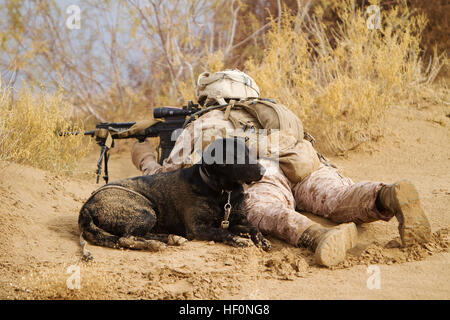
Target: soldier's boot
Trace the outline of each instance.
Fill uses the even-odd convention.
[[[408,181],[401,181],[396,183],[382,187],[377,196],[376,205],[379,210],[386,210],[394,214],[399,223],[398,227],[403,246],[407,246],[416,243],[422,243],[430,241],[431,237],[431,229],[430,224],[420,204],[418,192],[413,184]]]
[[[345,223],[333,228],[327,228],[315,223],[302,233],[298,242],[298,246],[305,247],[309,249],[315,253],[315,259],[318,264],[326,266],[332,266],[344,261],[347,251],[355,246],[357,242],[357,229],[355,223]]]

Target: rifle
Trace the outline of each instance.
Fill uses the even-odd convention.
[[[114,147],[114,139],[128,139],[135,138],[142,143],[148,137],[160,137],[158,149],[158,161],[161,165],[164,159],[168,157],[174,146],[177,138],[181,131],[176,129],[182,129],[190,120],[194,119],[195,115],[201,114],[203,110],[196,104],[189,100],[187,107],[177,108],[166,107],[153,109],[153,119],[136,122],[123,122],[119,123],[105,122],[98,123],[95,129],[83,132],[84,135],[95,137],[97,143],[100,147],[100,155],[98,160],[96,173],[97,177],[97,183],[99,183],[99,179],[102,172],[102,162],[104,162],[104,174],[103,178],[107,184],[109,179],[108,172],[109,150]],[[60,136],[81,134],[81,132],[59,132]]]

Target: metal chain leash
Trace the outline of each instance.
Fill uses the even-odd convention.
[[[224,229],[228,229],[229,225],[229,221],[228,221],[231,211],[232,206],[231,205],[230,201],[231,197],[231,191],[224,190],[228,193],[228,198],[227,202],[224,206],[225,213],[224,218],[224,219],[221,223],[221,228]]]

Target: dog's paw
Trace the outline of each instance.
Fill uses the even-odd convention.
[[[167,245],[164,243],[160,241],[154,240],[146,240],[146,248],[143,250],[154,251],[161,251],[167,248]]]
[[[269,251],[272,247],[272,246],[269,240],[268,240],[264,238],[261,241],[259,246],[257,247],[261,247],[264,251]]]
[[[171,234],[168,237],[168,245],[180,246],[184,244],[188,241],[186,238],[179,236]]]
[[[119,238],[119,243],[120,247],[137,250],[159,251],[164,250],[167,246],[166,244],[160,241],[154,240],[148,240],[137,237],[131,236],[129,237],[123,237]]]
[[[269,251],[272,247],[272,245],[269,240],[268,240],[261,235],[257,236],[254,242],[257,247],[262,249],[265,251]]]
[[[240,248],[253,246],[253,242],[249,239],[240,237],[233,237],[231,241],[227,244],[229,244],[236,247],[240,247]]]
[[[124,248],[129,248],[131,249],[135,247],[136,243],[136,238],[131,236],[132,237],[120,237],[118,240],[118,246]]]
[[[252,239],[256,246],[263,249],[265,251],[269,251],[271,248],[272,247],[270,241],[264,238],[264,237],[259,231],[257,234],[252,237]]]

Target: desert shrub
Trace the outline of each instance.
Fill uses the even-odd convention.
[[[440,52],[448,51],[450,44],[450,37],[447,36],[450,32],[450,25],[448,22],[450,19],[450,2],[439,0],[429,0],[425,1],[417,0],[410,0],[411,6],[426,14],[428,21],[426,28],[423,32],[423,36],[421,41],[421,45],[428,55],[432,55],[435,48]],[[450,75],[448,65],[446,65],[440,73],[443,77]]]
[[[246,69],[259,85],[263,96],[273,98],[293,110],[303,121],[305,127],[319,142],[317,146],[319,150],[329,154],[338,154],[354,148],[363,142],[377,137],[381,134],[383,114],[388,107],[431,83],[441,66],[438,56],[426,66],[422,61],[420,45],[421,34],[427,22],[425,16],[420,14],[411,15],[405,3],[381,12],[381,29],[370,29],[367,25],[368,14],[361,8],[356,7],[353,1],[345,0],[336,5],[336,12],[340,22],[333,26],[323,24],[321,17],[323,13],[319,5],[313,14],[304,16],[302,21],[285,9],[281,22],[273,21],[271,30],[266,34],[267,47],[263,58],[257,61],[251,59],[246,62]]]
[[[91,142],[82,135],[75,135],[60,137],[57,132],[79,131],[83,129],[81,123],[75,124],[67,117],[70,107],[62,100],[62,92],[51,93],[39,92],[33,92],[26,86],[16,92],[9,88],[3,89],[0,95],[0,160],[4,164],[9,161],[30,165],[42,169],[69,174],[73,172],[78,160],[90,150]]]

